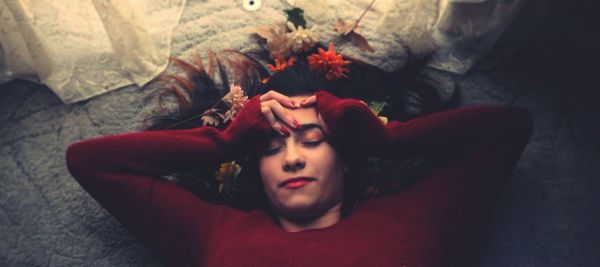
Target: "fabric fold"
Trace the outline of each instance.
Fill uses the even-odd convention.
[[[170,55],[185,59],[197,51],[233,48],[243,50],[255,48],[247,32],[254,27],[284,20],[283,10],[295,6],[302,8],[309,24],[318,26],[321,43],[339,40],[339,33],[335,32],[333,25],[338,18],[351,22],[360,16],[373,0],[322,0],[319,4],[306,0],[265,2],[258,10],[245,10],[242,2],[202,1],[187,4],[185,0],[89,0],[85,1],[69,0],[0,0],[0,83],[16,78],[26,78],[45,84],[67,104],[87,99],[124,86],[134,84],[142,86],[153,79],[166,68]],[[364,51],[348,42],[339,44],[339,51],[389,71],[404,67],[410,56],[423,56],[433,52],[428,67],[463,75],[490,50],[513,18],[521,9],[523,0],[378,0],[361,19],[359,30],[376,51],[372,52]]]
[[[5,82],[14,78],[27,78],[44,84],[51,88],[65,104],[82,100],[131,84],[143,85],[155,77],[166,67],[170,53],[170,38],[173,28],[177,25],[186,0],[159,1],[125,0],[120,1],[108,0],[70,1],[46,0],[24,0],[12,1],[0,0],[0,42],[3,52],[3,62],[0,66],[0,82]]]

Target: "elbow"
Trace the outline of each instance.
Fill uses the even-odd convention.
[[[507,138],[513,142],[518,143],[520,147],[525,147],[532,135],[534,130],[534,124],[532,115],[529,109],[519,106],[489,106],[484,108],[489,112],[484,116],[486,123],[487,127],[488,125],[487,134],[503,139]]]
[[[533,118],[531,112],[527,108],[523,107],[513,107],[512,109],[514,113],[512,116],[512,120],[511,129],[513,133],[524,138],[524,139],[529,140],[533,133],[534,125]]]
[[[81,161],[82,155],[81,150],[79,146],[80,142],[69,145],[66,151],[65,158],[67,168],[73,177],[76,177],[77,175],[83,167],[82,168],[83,162]]]
[[[521,107],[509,107],[510,112],[508,128],[506,137],[512,145],[515,149],[518,149],[519,156],[524,150],[530,140],[534,130],[534,125],[533,118],[531,112],[527,108]]]
[[[80,178],[84,177],[86,172],[89,172],[95,168],[92,164],[94,160],[92,158],[93,154],[93,149],[86,145],[86,141],[82,141],[69,145],[66,151],[65,158],[67,168],[69,172],[76,180],[80,180]]]

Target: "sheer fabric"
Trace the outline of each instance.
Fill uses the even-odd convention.
[[[158,75],[166,66],[170,55],[189,59],[194,52],[231,48],[245,50],[257,44],[247,37],[253,27],[286,20],[283,10],[294,6],[302,7],[309,25],[316,25],[322,43],[336,41],[339,35],[332,27],[338,18],[355,22],[372,0],[322,0],[317,3],[308,0],[266,1],[249,9],[247,1],[193,1],[188,3],[184,0],[129,0],[115,1],[107,0],[69,1],[47,0],[0,0],[0,83],[19,77],[36,80],[47,85],[66,103],[80,101],[131,84],[143,85]],[[361,20],[359,32],[369,41],[375,52],[362,51],[348,42],[340,44],[338,50],[390,71],[402,67],[406,62],[408,54],[424,55],[435,50],[429,66],[442,70],[462,74],[469,70],[492,46],[522,5],[523,0],[377,0]]]
[[[117,1],[105,0],[0,0],[0,7],[0,74],[0,83],[15,78],[26,78],[41,82],[49,87],[66,103],[71,103],[89,98],[120,87],[132,84],[143,85],[161,72],[167,65],[170,48],[171,32],[178,22],[185,0],[121,0]]]

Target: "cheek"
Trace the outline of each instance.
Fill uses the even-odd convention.
[[[278,176],[274,173],[276,169],[276,161],[269,157],[259,160],[259,173],[264,187],[266,192],[270,195],[271,187],[276,181],[276,176]]]
[[[343,165],[340,159],[335,152],[332,148],[328,150],[314,161],[318,164],[322,175],[326,176],[328,183],[336,184],[341,182],[343,179]]]
[[[274,165],[274,160],[268,157],[264,157],[266,158],[261,158],[259,161],[259,171],[262,178],[263,176],[263,180],[265,180],[265,177],[269,177],[273,175],[272,172]]]

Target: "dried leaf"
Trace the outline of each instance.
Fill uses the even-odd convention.
[[[256,28],[251,30],[253,32],[259,35],[261,38],[266,39],[267,43],[267,47],[270,52],[271,58],[287,58],[290,53],[288,46],[287,26],[283,23],[279,23],[274,26],[260,26]]]
[[[348,38],[357,46],[364,51],[373,52],[375,51],[369,44],[367,40],[362,35],[358,33],[359,24],[362,19],[365,15],[371,8],[376,0],[373,0],[354,23],[350,23],[346,22],[342,19],[338,18],[335,25],[335,31],[342,33],[342,38]]]
[[[372,52],[376,51],[370,45],[366,39],[362,35],[358,33],[359,26],[358,23],[348,23],[342,19],[338,19],[335,25],[335,29],[334,30],[342,34],[341,37],[344,40],[350,40],[353,44],[357,46],[364,51]]]
[[[273,34],[273,26],[269,25],[261,25],[257,27],[250,30],[250,32],[256,33],[257,34],[262,38],[266,39],[268,43],[269,42],[272,41],[274,37]]]
[[[346,36],[358,26],[358,24],[354,23],[348,23],[342,19],[340,18],[338,18],[334,27],[336,27],[333,29],[337,32],[342,33],[342,36]]]
[[[351,41],[360,48],[365,51],[372,52],[376,51],[372,48],[366,39],[361,35],[357,33],[355,32],[357,31],[353,31],[349,33],[351,40]]]
[[[383,101],[372,101],[369,106],[369,107],[373,112],[375,115],[379,115],[379,114],[387,104],[387,102]]]

